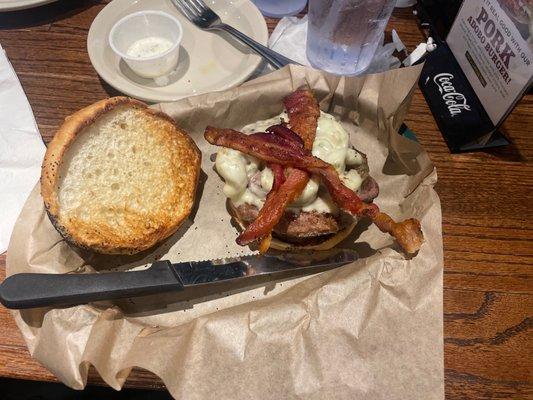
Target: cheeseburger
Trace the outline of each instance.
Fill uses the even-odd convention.
[[[260,251],[264,252],[270,247],[278,249],[300,248],[323,250],[333,247],[350,233],[360,217],[369,217],[382,231],[391,233],[408,253],[416,252],[423,240],[419,222],[413,218],[397,224],[387,214],[381,213],[372,200],[379,194],[378,184],[370,175],[366,156],[351,145],[348,133],[333,116],[321,111],[311,91],[307,89],[299,89],[283,99],[285,109],[280,115],[245,126],[240,132],[229,129],[206,128],[205,137],[208,142],[224,147],[216,154],[215,168],[225,182],[223,190],[227,198],[230,212],[244,230],[236,240],[241,246],[258,242]]]

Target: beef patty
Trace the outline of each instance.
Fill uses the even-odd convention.
[[[303,212],[295,213],[287,209],[282,218],[273,231],[274,235],[283,240],[290,243],[301,244],[312,244],[313,238],[318,241],[322,241],[327,237],[335,234],[353,223],[354,217],[342,212],[337,215],[328,213],[310,212]],[[368,175],[357,192],[362,201],[370,202],[379,194],[379,188],[377,182]],[[256,206],[249,204],[243,204],[235,207],[235,212],[240,220],[246,224],[250,223],[258,217],[259,210]]]

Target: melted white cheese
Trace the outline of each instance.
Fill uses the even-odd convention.
[[[217,154],[215,168],[225,181],[224,194],[237,206],[246,203],[254,205],[261,208],[268,193],[271,189],[273,184],[273,173],[269,168],[263,167],[257,159],[235,150],[223,148]],[[361,185],[362,179],[355,169],[346,170],[346,166],[352,167],[363,164],[363,159],[361,155],[349,147],[349,135],[339,122],[332,115],[321,112],[312,151],[313,155],[333,165],[346,186],[355,192]],[[337,213],[338,209],[327,194],[320,191],[320,180],[314,176],[308,183],[299,197],[288,207],[296,211],[301,210],[306,212]],[[288,115],[284,112],[272,118],[247,125],[241,130],[245,133],[261,132],[270,126],[288,121]]]
[[[360,187],[362,183],[362,179],[358,172],[356,170],[352,169],[340,175],[341,179],[343,182],[345,186],[346,186],[353,191],[355,191],[360,188]]]
[[[260,183],[262,188],[266,189],[268,192],[272,189],[274,178],[274,176],[272,172],[269,168],[264,168],[264,169],[261,174],[261,178]]]
[[[327,194],[322,194],[317,196],[315,200],[308,205],[302,207],[302,211],[307,212],[312,212],[336,214],[338,213],[338,208],[336,205]]]
[[[246,133],[260,132],[264,132],[268,127],[279,124],[283,122],[288,122],[288,116],[285,111],[280,114],[274,117],[264,120],[258,121],[254,123],[249,124],[245,126],[241,129],[241,132]]]
[[[312,151],[313,155],[329,163],[340,173],[344,172],[346,164],[346,157],[349,146],[349,137],[347,132],[333,116],[322,112],[319,119]]]
[[[217,154],[215,165],[218,173],[221,175],[225,182],[223,190],[224,194],[233,201],[236,201],[243,193],[247,189],[248,180],[246,172],[246,157],[240,152],[232,149],[222,148]]]

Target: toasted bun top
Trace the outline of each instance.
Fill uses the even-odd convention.
[[[200,152],[191,138],[167,115],[148,108],[144,103],[124,97],[116,97],[100,101],[77,112],[66,119],[49,145],[44,159],[41,177],[41,193],[48,213],[53,224],[67,240],[79,246],[103,253],[114,254],[132,254],[146,249],[173,234],[192,211],[200,168]]]

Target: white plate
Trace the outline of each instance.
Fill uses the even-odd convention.
[[[39,6],[47,4],[57,0],[0,0],[0,12],[5,11],[10,11],[30,8]]]
[[[162,102],[173,101],[189,96],[208,92],[224,90],[238,85],[246,80],[257,68],[262,58],[224,33],[203,31],[192,24],[175,9],[169,0],[113,0],[97,16],[90,27],[87,44],[90,59],[94,67],[103,80],[118,90],[132,97],[151,102]],[[160,10],[176,16],[183,24],[183,38],[181,44],[179,65],[169,84],[165,86],[158,86],[153,80],[141,78],[134,74],[120,58],[113,52],[108,43],[108,34],[115,22],[126,15],[140,10]],[[257,8],[248,0],[209,0],[205,2],[226,22],[262,44],[267,44],[268,32],[265,20]]]

